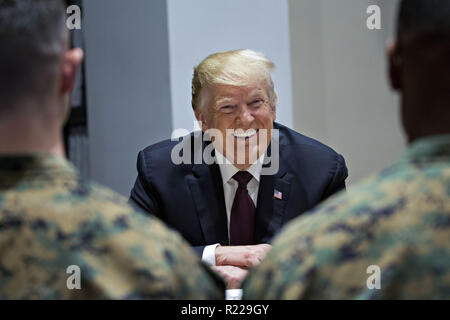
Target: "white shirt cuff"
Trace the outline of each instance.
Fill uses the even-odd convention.
[[[221,244],[216,243],[218,244],[216,244],[205,246],[202,256],[202,261],[206,263],[211,266],[216,266],[215,257],[215,248]]]
[[[241,289],[227,289],[229,290],[225,290],[226,297],[225,300],[242,300],[243,292],[243,290]]]

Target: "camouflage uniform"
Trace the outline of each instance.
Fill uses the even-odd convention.
[[[137,299],[144,298],[167,299],[211,299],[224,297],[224,284],[208,271],[191,251],[190,247],[174,232],[169,232],[158,220],[134,211],[126,204],[126,199],[101,186],[83,181],[72,166],[65,160],[59,157],[41,154],[19,157],[0,157],[0,299]],[[70,265],[79,265],[81,273],[81,290],[69,290],[66,283],[71,274],[65,272]]]
[[[346,193],[338,194],[307,215],[292,221],[276,239],[273,247],[261,265],[252,270],[243,285],[245,299],[450,299],[450,134],[420,140],[415,142],[399,162],[353,187]],[[381,289],[368,289],[367,282],[372,285],[376,283],[367,269],[372,264],[380,267]]]

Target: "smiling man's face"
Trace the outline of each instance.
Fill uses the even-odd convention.
[[[271,139],[273,124],[276,118],[276,110],[275,106],[271,106],[264,81],[244,87],[218,84],[204,89],[203,96],[203,103],[195,113],[198,120],[202,122],[202,129],[204,132],[210,129],[216,129],[218,134],[220,132],[222,139],[213,138],[214,147],[219,151],[239,169],[242,170],[246,169],[260,157],[266,151]]]

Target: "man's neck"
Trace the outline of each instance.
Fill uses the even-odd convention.
[[[410,134],[408,138],[410,143],[411,143],[419,139],[424,138],[441,135],[445,135],[450,134],[449,124],[445,121],[441,121],[441,119],[438,120],[425,122],[424,122],[418,130],[417,130],[416,134]],[[450,115],[443,115],[443,119],[450,119]]]
[[[65,158],[64,146],[62,136],[58,129],[52,129],[49,127],[46,128],[34,121],[20,119],[8,119],[5,121],[0,121],[0,155],[11,155],[35,153],[48,153],[60,156]]]

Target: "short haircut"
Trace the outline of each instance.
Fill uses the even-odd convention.
[[[59,0],[0,0],[0,112],[14,104],[18,98],[27,95],[46,94],[46,87],[51,84],[45,82],[49,80],[49,70],[54,70],[55,63],[62,53],[68,40],[68,32],[65,26],[65,17],[64,2]]]
[[[414,40],[420,38],[434,39],[440,41],[444,39],[450,40],[450,0],[403,0],[400,4],[397,29],[398,37],[400,42]]]
[[[274,89],[274,85],[271,76],[271,72],[276,65],[261,54],[250,50],[235,50],[233,51],[222,52],[213,54],[204,59],[194,70],[192,82],[192,106],[195,111],[202,105],[202,89],[209,86],[220,84],[236,86],[247,86],[259,82],[264,81],[271,106],[275,107],[277,100],[277,96]]]

